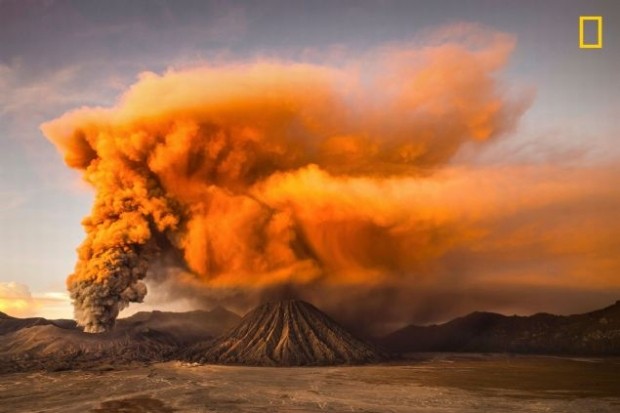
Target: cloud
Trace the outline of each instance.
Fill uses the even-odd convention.
[[[15,317],[25,317],[42,316],[50,318],[66,318],[71,316],[71,310],[70,301],[67,293],[63,292],[49,292],[33,295],[27,285],[15,282],[0,282],[0,311]]]
[[[141,75],[113,107],[80,108],[42,125],[42,130],[63,155],[67,165],[80,171],[97,192],[91,215],[84,220],[87,236],[79,251],[79,260],[68,282],[80,322],[93,332],[110,328],[121,309],[146,297],[145,281],[161,301],[189,297],[203,303],[229,305],[242,312],[264,300],[293,295],[308,300],[359,327],[442,320],[458,309],[509,309],[532,288],[549,297],[531,300],[560,308],[565,291],[588,290],[583,302],[571,293],[574,307],[619,290],[620,261],[615,255],[620,232],[616,217],[620,204],[616,168],[555,162],[564,155],[529,164],[453,161],[462,148],[480,148],[511,133],[531,101],[531,93],[513,93],[504,88],[500,75],[515,45],[514,37],[462,25],[431,37],[427,44],[385,46],[342,65],[266,60],[229,63]],[[535,308],[523,300],[522,311]]]
[[[311,283],[374,285],[414,274],[445,251],[459,237],[438,214],[429,220],[424,209],[426,183],[416,183],[444,166],[465,143],[490,141],[510,132],[528,104],[528,98],[503,94],[498,75],[515,45],[513,37],[490,32],[486,42],[445,38],[426,47],[403,44],[383,47],[344,66],[268,60],[212,65],[158,74],[145,72],[113,108],[82,108],[42,125],[42,131],[61,151],[68,166],[77,168],[97,191],[93,212],[83,223],[88,237],[80,248],[76,271],[67,279],[80,324],[93,333],[111,328],[118,313],[131,302],[141,302],[147,292],[142,280],[159,255],[178,252],[182,262],[208,288],[240,288],[255,291],[291,283],[298,287]],[[402,183],[420,191],[419,195],[399,196],[396,186]],[[407,216],[414,207],[421,213]]]
[[[76,104],[91,100],[92,96],[87,89],[76,84],[83,69],[77,65],[68,66],[49,72],[43,77],[32,77],[25,75],[24,63],[18,58],[7,64],[0,64],[0,94],[3,98],[0,102],[0,116],[7,117],[7,116],[16,117],[35,114],[52,108],[69,104]]]
[[[549,165],[447,167],[428,177],[393,177],[379,181],[366,177],[334,177],[314,167],[275,176],[256,189],[256,197],[277,209],[289,208],[303,228],[304,238],[324,265],[326,273],[337,273],[347,284],[330,283],[327,278],[292,291],[358,327],[383,329],[387,323],[423,323],[443,321],[469,311],[482,310],[528,313],[540,311],[561,312],[584,311],[613,302],[620,294],[620,260],[615,252],[620,246],[620,225],[617,216],[620,206],[620,190],[615,182],[620,170],[609,166],[573,167]],[[235,290],[230,300],[246,305],[238,296],[244,297],[243,290]]]
[[[32,297],[30,291],[26,285],[20,284],[13,282],[9,282],[5,283],[0,283],[0,311],[19,317],[31,316],[36,313],[36,304]]]
[[[4,191],[0,191],[0,214],[2,213],[19,207],[25,203],[27,199],[26,195],[22,193],[8,192]]]

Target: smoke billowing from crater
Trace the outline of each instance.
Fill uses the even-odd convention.
[[[189,270],[171,283],[189,282],[213,293],[237,290],[258,295],[282,285],[293,285],[291,291],[339,287],[408,283],[451,246],[477,235],[459,224],[459,215],[420,205],[437,204],[437,193],[425,179],[448,161],[465,142],[490,140],[511,129],[525,108],[524,100],[507,98],[495,78],[511,52],[514,40],[499,33],[478,34],[474,41],[456,42],[446,38],[442,43],[415,49],[393,46],[340,66],[259,61],[255,63],[204,67],[162,74],[144,73],[113,108],[82,108],[43,125],[43,133],[59,148],[69,166],[78,169],[97,192],[92,211],[83,223],[87,236],[79,250],[75,271],[67,280],[78,322],[89,332],[110,330],[119,312],[131,302],[140,302],[147,292],[143,281],[155,258],[172,249],[181,258],[178,264]]]

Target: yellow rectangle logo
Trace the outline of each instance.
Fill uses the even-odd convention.
[[[603,47],[603,20],[602,16],[579,16],[579,47],[586,49],[599,49]],[[596,22],[597,26],[597,39],[596,43],[585,43],[584,27],[586,22]]]

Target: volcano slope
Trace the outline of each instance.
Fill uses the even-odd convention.
[[[299,366],[372,363],[384,360],[385,356],[375,347],[356,338],[328,316],[309,303],[298,300],[287,300],[267,303],[258,307],[246,315],[241,321],[239,325],[223,336],[210,343],[200,343],[187,350],[185,360],[204,363],[233,364],[263,366]]]

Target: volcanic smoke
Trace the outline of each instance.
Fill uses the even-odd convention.
[[[209,289],[240,287],[259,290],[279,285],[327,285],[376,283],[413,274],[426,257],[438,254],[450,241],[451,235],[429,230],[411,209],[417,182],[447,162],[466,141],[487,141],[510,130],[525,108],[523,100],[504,97],[496,77],[511,52],[515,41],[503,34],[487,33],[483,40],[454,41],[449,39],[422,48],[389,47],[339,66],[270,61],[169,71],[162,75],[143,73],[113,108],[82,108],[42,125],[43,132],[63,154],[67,165],[80,171],[97,192],[91,214],[82,221],[87,237],[79,248],[75,271],[67,279],[77,321],[88,333],[111,330],[120,311],[131,302],[141,302],[147,293],[144,281],[155,259],[168,251],[176,251],[193,278]]]

